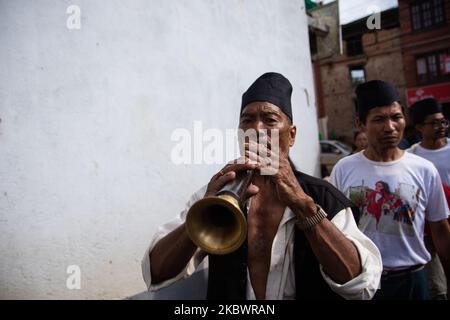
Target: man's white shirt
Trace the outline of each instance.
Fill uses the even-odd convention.
[[[426,159],[434,164],[438,171],[440,176],[443,183],[450,187],[450,139],[446,137],[446,142],[447,142],[445,146],[439,149],[427,149],[423,147],[418,143],[414,145],[410,148],[407,151],[417,155]]]
[[[360,231],[357,226],[349,207],[337,213],[331,221],[356,247],[361,261],[361,274],[344,284],[335,283],[331,278],[327,276],[320,266],[321,274],[332,290],[346,299],[371,299],[379,286],[382,268],[380,252],[373,242]],[[296,219],[294,214],[290,209],[286,208],[272,244],[271,260],[266,289],[266,299],[275,300],[295,299],[296,293],[294,258],[294,231]],[[177,228],[185,222],[187,212],[194,202],[202,198],[207,190],[205,186],[194,194],[186,205],[185,209],[171,221],[159,227],[151,242],[142,261],[142,268],[143,276],[149,290],[154,291],[164,288],[180,280],[190,276],[199,269],[200,264],[208,268],[208,255],[198,248],[186,267],[179,274],[172,278],[157,284],[152,284],[150,269],[151,262],[149,254],[158,241]],[[247,268],[247,287],[246,298],[253,301],[255,297]],[[251,206],[250,200],[247,207]]]
[[[382,255],[384,269],[392,270],[405,268],[421,264],[426,264],[431,258],[425,246],[423,239],[425,220],[432,221],[439,221],[447,218],[449,213],[439,174],[432,163],[411,153],[405,152],[400,159],[389,162],[378,162],[372,161],[365,156],[363,151],[340,160],[333,169],[330,179],[331,183],[351,200],[360,207],[361,215],[359,227],[378,247]]]

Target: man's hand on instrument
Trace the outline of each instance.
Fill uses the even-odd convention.
[[[304,216],[309,216],[316,211],[313,199],[304,192],[296,178],[289,162],[288,155],[278,153],[270,151],[270,143],[267,148],[264,144],[258,144],[253,141],[245,143],[245,155],[250,159],[261,164],[259,170],[266,167],[266,172],[271,173],[263,175],[272,182],[276,191],[279,200],[284,204],[289,207],[295,212]],[[253,152],[257,150],[258,153]]]
[[[232,181],[236,178],[236,173],[241,171],[250,170],[257,170],[260,166],[259,164],[244,157],[242,157],[235,160],[231,161],[222,169],[212,177],[208,185],[205,195],[205,197],[210,196],[214,196],[218,192],[228,183]],[[253,196],[258,193],[259,189],[258,187],[251,183],[245,192],[243,201]]]

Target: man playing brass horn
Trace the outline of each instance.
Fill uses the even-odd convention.
[[[211,178],[209,184],[193,195],[184,210],[172,221],[160,227],[144,257],[142,264],[143,274],[149,290],[154,291],[167,286],[194,273],[197,267],[204,259],[208,259],[208,282],[207,299],[371,299],[378,288],[382,269],[381,257],[377,248],[358,228],[355,221],[359,216],[357,209],[343,194],[325,181],[307,175],[296,170],[289,158],[289,150],[295,143],[296,127],[292,123],[291,99],[292,87],[288,79],[278,73],[266,73],[257,79],[243,95],[239,128],[245,130],[277,132],[279,149],[276,155],[271,154],[270,133],[265,147],[259,140],[246,141],[244,158],[231,162]],[[243,172],[253,172],[252,180],[242,197],[247,225],[247,237],[237,250],[224,254],[207,253],[196,245],[189,237],[185,223],[187,212],[198,200],[214,196]],[[262,174],[263,169],[272,166],[275,161],[277,165],[271,174]],[[267,161],[269,153],[271,161]]]

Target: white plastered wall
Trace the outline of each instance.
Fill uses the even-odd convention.
[[[208,181],[221,165],[175,165],[171,160],[171,151],[175,144],[170,137],[176,128],[193,129],[194,121],[202,121],[203,128],[236,128],[242,92],[261,74],[268,71],[282,72],[294,85],[293,104],[295,122],[298,128],[298,138],[291,156],[305,173],[318,174],[318,134],[306,18],[302,0],[204,0],[50,1],[0,0],[0,207],[0,298],[65,299],[85,299],[123,298],[145,290],[140,268],[141,258],[157,226],[171,218],[181,209],[191,193]],[[69,290],[66,285],[67,268],[75,264],[81,269],[81,289]],[[67,7],[77,5],[81,10],[81,29],[67,29]]]

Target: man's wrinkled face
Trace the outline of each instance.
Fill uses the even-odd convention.
[[[430,139],[434,140],[438,139],[445,138],[449,127],[445,125],[446,121],[442,113],[434,113],[436,114],[428,115],[425,119],[424,123],[416,125],[416,129],[422,134],[423,139]]]
[[[249,104],[243,109],[240,117],[239,126],[244,132],[250,129],[254,130],[257,132],[266,131],[269,137],[271,137],[271,130],[277,130],[279,138],[279,148],[281,154],[288,155],[289,148],[292,147],[295,141],[296,127],[291,124],[289,118],[282,112],[280,108],[273,104],[268,102],[260,102],[256,101]]]
[[[377,107],[370,110],[367,116],[365,124],[360,122],[360,127],[361,131],[365,132],[367,136],[369,146],[370,146],[378,150],[382,150],[396,148],[402,138],[406,123],[402,108],[400,104],[396,102],[388,106]]]

